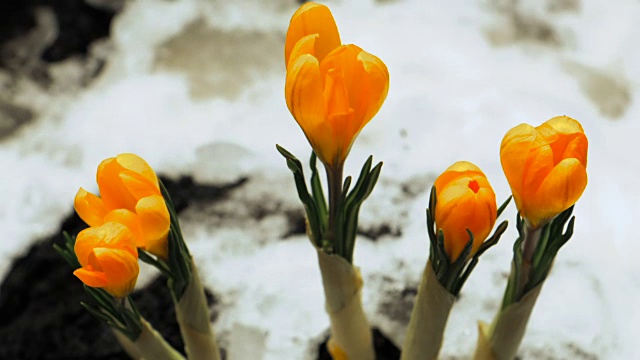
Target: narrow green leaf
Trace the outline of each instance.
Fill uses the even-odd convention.
[[[100,320],[107,322],[109,322],[113,320],[110,316],[91,305],[84,302],[80,302],[81,306],[82,306],[92,315]]]
[[[310,162],[310,166],[312,173],[310,180],[313,198],[318,212],[319,220],[326,219],[328,211],[327,209],[327,205],[319,174],[317,170],[316,163],[316,154],[312,151]]]
[[[510,202],[512,198],[512,196],[509,196],[505,202],[498,208],[497,213],[497,217],[495,218],[499,218],[502,213],[506,208]]]

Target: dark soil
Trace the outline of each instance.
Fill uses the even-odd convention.
[[[42,54],[42,60],[49,62],[56,62],[73,55],[86,55],[89,45],[95,40],[109,36],[110,25],[115,12],[110,9],[93,7],[84,0],[16,0],[0,2],[0,46],[7,41],[25,34],[36,26],[36,12],[38,8],[50,8],[55,14],[58,30],[58,35],[56,39]]]
[[[400,349],[392,342],[378,329],[374,327],[373,332],[373,338],[376,355],[376,360],[396,360],[400,359]],[[326,347],[326,345],[328,338],[323,341],[318,348],[318,360],[332,360],[332,359]]]

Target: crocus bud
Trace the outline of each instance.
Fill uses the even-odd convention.
[[[537,228],[545,224],[558,214],[575,204],[582,194],[587,185],[587,176],[586,172],[588,141],[579,122],[566,116],[557,116],[535,128],[527,124],[520,124],[509,131],[502,141],[500,155],[502,166],[512,191],[517,208],[530,227]]]
[[[497,213],[496,196],[484,173],[476,166],[470,162],[460,161],[451,166],[435,180],[436,197],[435,222],[437,228],[443,230],[445,250],[453,263],[457,259],[470,239],[467,229],[473,233],[472,254],[476,252],[480,246],[490,233],[496,220]]]
[[[285,62],[287,69],[285,88],[285,97],[289,110],[302,129],[319,159],[327,166],[341,166],[349,152],[355,137],[380,109],[387,95],[389,84],[389,75],[385,64],[375,56],[354,45],[341,45],[337,28],[330,11],[326,6],[314,3],[305,3],[292,17],[287,34],[285,48]]]
[[[114,296],[119,297],[125,297],[133,290],[139,273],[138,254],[132,232],[124,225],[113,222],[108,222],[98,227],[91,227],[82,231],[77,235],[74,250],[78,260],[82,267],[73,272],[82,282],[91,287],[102,288]]]
[[[77,214],[90,226],[99,226],[106,222],[117,222],[126,226],[131,230],[137,246],[164,259],[168,258],[168,248],[167,239],[170,226],[170,216],[160,190],[158,180],[152,168],[141,158],[136,155],[126,153],[105,160],[99,165],[97,173],[97,181],[100,193],[100,197],[90,193],[80,187],[74,203]]]

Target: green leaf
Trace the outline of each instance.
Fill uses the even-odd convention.
[[[327,205],[319,174],[317,170],[316,163],[316,154],[312,151],[310,162],[310,166],[312,173],[310,182],[312,191],[313,199],[318,212],[318,220],[319,220],[323,230],[326,230],[326,225],[324,219],[327,219],[328,210],[327,209]]]
[[[313,198],[308,192],[302,168],[302,164],[298,159],[285,149],[276,144],[276,147],[281,154],[286,158],[288,165],[294,176],[294,181],[299,198],[304,205],[307,218],[308,225],[310,229],[312,241],[319,247],[323,246],[322,241],[323,232],[320,225],[324,223],[321,219],[317,204]]]
[[[499,218],[502,213],[506,208],[510,202],[512,198],[512,196],[509,196],[505,202],[498,208],[497,213],[497,217],[495,218]]]

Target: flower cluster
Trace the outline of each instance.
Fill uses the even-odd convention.
[[[146,161],[136,155],[125,153],[105,160],[98,166],[97,179],[100,197],[80,188],[75,198],[74,205],[78,214],[90,227],[79,234],[76,243],[76,254],[83,268],[74,273],[88,286],[103,288],[115,296],[126,296],[132,289],[138,274],[137,256],[137,248],[143,249],[163,259],[167,259],[168,255],[167,239],[170,226],[170,216],[165,202],[162,196],[156,174]],[[123,287],[123,278],[128,278],[128,287]]]

